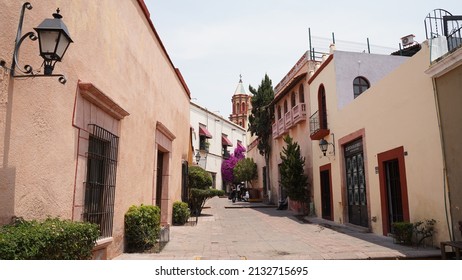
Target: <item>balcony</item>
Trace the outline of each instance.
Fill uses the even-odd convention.
[[[287,114],[286,112],[284,117],[285,123],[285,127],[287,131],[290,127],[291,127],[293,123],[292,118],[292,111],[288,111]]]
[[[462,45],[462,27],[452,31],[447,37],[448,43],[448,51],[450,52],[454,50]],[[462,17],[460,19],[462,22]]]
[[[306,112],[306,104],[304,103],[300,103],[296,105],[292,108],[293,125],[294,125],[302,121],[305,121],[307,113]]]
[[[279,135],[278,130],[278,126],[277,122],[274,122],[272,125],[272,135],[273,139],[279,138],[278,137]]]
[[[284,114],[284,116],[272,124],[272,136],[274,140],[281,136],[291,128],[293,127],[298,123],[306,120],[307,113],[306,112],[306,103],[299,103],[293,107],[290,111]]]
[[[284,119],[283,117],[281,118],[277,121],[278,125],[278,133],[280,137],[285,131],[285,128]]]
[[[325,136],[329,135],[330,131],[327,127],[327,120],[322,120],[324,124],[321,124],[321,120],[318,111],[316,111],[310,118],[310,136],[311,140],[320,140],[324,138]]]

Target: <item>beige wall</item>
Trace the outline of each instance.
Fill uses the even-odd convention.
[[[123,216],[132,204],[152,204],[155,197],[157,150],[169,145],[163,140],[159,130],[172,139],[168,164],[164,169],[168,187],[165,199],[167,208],[163,218],[168,223],[171,219],[171,203],[181,198],[181,162],[187,158],[189,144],[189,97],[161,44],[157,38],[137,1],[119,1],[116,6],[111,0],[100,1],[34,1],[32,10],[27,10],[23,30],[23,34],[36,26],[59,7],[74,42],[69,48],[62,62],[56,65],[54,73],[65,73],[68,82],[63,86],[54,78],[10,79],[5,72],[0,72],[0,136],[1,204],[1,222],[7,222],[11,214],[28,218],[43,218],[49,215],[70,219],[82,199],[82,175],[86,167],[85,160],[79,157],[79,136],[85,128],[75,124],[74,111],[80,95],[79,82],[90,83],[129,114],[120,120],[116,133],[119,137],[119,147],[113,233],[113,242],[109,248],[109,258],[123,251]],[[0,20],[3,32],[0,44],[0,57],[10,65],[21,3],[16,1],[3,1],[0,5]],[[20,60],[39,66],[40,62],[37,44],[25,41]]]
[[[378,166],[377,154],[403,146],[408,155],[405,158],[410,220],[414,221],[426,219],[437,219],[437,231],[435,241],[448,239],[444,203],[443,174],[442,157],[439,140],[437,119],[431,80],[424,73],[429,61],[429,52],[427,44],[423,44],[420,52],[408,60],[349,104],[341,109],[337,109],[337,101],[334,63],[330,63],[314,80],[310,85],[311,96],[312,100],[317,100],[317,94],[320,84],[324,85],[326,90],[328,127],[332,135],[325,138],[329,142],[333,142],[335,137],[336,154],[323,158],[317,141],[313,141],[313,163],[315,204],[318,216],[320,216],[320,188],[319,167],[329,163],[332,163],[332,176],[334,220],[340,223],[346,222],[347,201],[345,195],[345,181],[342,144],[359,137],[363,137],[369,219],[370,228],[374,233],[382,234],[382,223],[381,202],[379,176],[375,171]],[[311,109],[317,111],[317,102],[312,102]],[[371,221],[371,217],[377,217],[376,222]]]
[[[440,77],[436,78],[436,84],[441,123],[441,128],[443,136],[448,182],[448,186],[450,194],[449,200],[451,205],[451,212],[454,235],[457,240],[462,240],[461,232],[457,229],[459,228],[458,222],[462,220],[462,189],[460,185],[462,181],[462,175],[460,171],[462,168],[462,161],[460,157],[462,153],[462,148],[460,142],[462,135],[461,122],[462,124],[462,112],[459,105],[462,104],[462,95],[460,94],[462,86],[462,67],[460,66],[455,69],[447,73]],[[459,49],[459,58],[462,53]]]

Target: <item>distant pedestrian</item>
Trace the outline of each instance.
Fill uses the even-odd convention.
[[[249,200],[249,191],[246,191],[244,196],[243,194],[242,200],[246,202],[250,201]]]

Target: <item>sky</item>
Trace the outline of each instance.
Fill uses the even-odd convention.
[[[388,54],[399,49],[400,38],[414,33],[416,42],[422,42],[426,40],[424,21],[427,15],[435,9],[444,9],[455,15],[462,15],[462,6],[460,0],[412,0],[404,1],[390,0],[386,1],[356,0],[345,1],[335,0],[325,1],[293,0],[144,0],[150,12],[152,21],[175,67],[179,68],[191,92],[192,102],[227,118],[231,112],[231,98],[238,84],[241,74],[245,90],[249,94],[249,84],[256,89],[267,73],[275,87],[309,48],[309,29],[311,33],[312,47],[317,51],[327,52],[334,35],[337,50],[358,52],[367,51],[367,39],[369,39],[371,53]]]

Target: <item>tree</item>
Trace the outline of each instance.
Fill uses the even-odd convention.
[[[257,178],[258,175],[257,170],[257,166],[253,159],[249,158],[247,158],[240,160],[235,166],[233,171],[235,180],[241,182],[247,182],[251,184],[251,181]]]
[[[217,196],[224,195],[224,191],[211,188],[212,182],[212,177],[207,171],[202,168],[198,166],[190,166],[188,172],[188,176],[190,191],[189,201],[189,205],[191,209],[191,213],[196,216],[200,215],[203,207],[208,199]]]
[[[307,188],[308,184],[308,177],[304,173],[305,158],[301,156],[300,147],[297,142],[293,142],[293,140],[288,134],[283,138],[286,145],[283,150],[280,154],[282,162],[280,168],[281,182],[280,180],[281,185],[287,193],[290,199],[297,202],[306,203],[308,199],[308,192]]]
[[[234,175],[234,168],[238,162],[244,158],[245,157],[244,153],[246,150],[245,148],[239,145],[235,148],[235,149],[233,154],[227,159],[223,161],[221,169],[222,173],[222,177],[225,182],[230,183],[235,183],[240,182],[239,180],[235,180]]]
[[[271,149],[272,126],[273,112],[269,106],[274,98],[274,92],[271,80],[266,73],[265,76],[258,88],[258,90],[249,85],[249,90],[253,95],[251,99],[252,110],[249,119],[249,130],[252,136],[255,135],[258,137],[258,141],[257,148],[262,156],[264,156],[267,169],[269,168],[269,164]],[[268,186],[270,186],[270,172],[266,171],[266,181]],[[265,193],[266,191],[266,185],[265,187]]]

